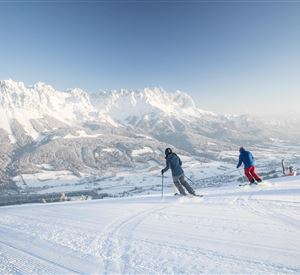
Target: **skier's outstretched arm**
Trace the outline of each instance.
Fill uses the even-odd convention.
[[[163,169],[161,171],[162,174],[166,172],[170,167],[168,160],[166,160],[166,167]]]
[[[236,167],[237,168],[239,168],[241,166],[242,162],[242,159],[240,154],[239,159],[239,161]]]

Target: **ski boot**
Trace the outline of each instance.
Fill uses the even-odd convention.
[[[257,182],[253,179],[252,179],[249,184],[250,185],[257,185]]]

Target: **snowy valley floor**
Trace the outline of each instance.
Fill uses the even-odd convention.
[[[103,274],[120,273],[124,274],[191,273],[300,273],[300,177],[283,178],[261,186],[205,188],[197,192],[206,195],[202,198],[189,198],[175,197],[168,193],[162,201],[159,195],[119,199],[37,205],[0,207],[0,274],[23,274]]]

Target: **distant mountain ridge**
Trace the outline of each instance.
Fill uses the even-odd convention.
[[[24,83],[11,80],[0,80],[0,136],[1,140],[0,151],[1,157],[0,166],[0,177],[2,182],[11,182],[14,177],[23,173],[35,173],[45,167],[50,167],[54,170],[68,170],[79,176],[87,170],[100,174],[123,167],[127,169],[148,169],[153,161],[161,163],[165,146],[169,146],[186,154],[198,156],[208,160],[220,159],[220,151],[235,149],[240,145],[262,144],[277,138],[293,138],[282,129],[247,116],[224,116],[197,108],[193,100],[188,94],[178,91],[170,93],[160,88],[146,88],[141,91],[122,90],[118,91],[100,91],[96,93],[90,94],[78,88],[67,91],[57,91],[51,86],[41,82],[27,87]]]
[[[1,127],[11,134],[10,124],[10,120],[14,119],[18,120],[28,134],[35,138],[37,137],[36,129],[31,124],[30,120],[43,118],[47,116],[69,125],[87,121],[102,121],[110,122],[116,127],[116,121],[123,122],[134,117],[142,117],[153,113],[157,113],[168,116],[198,118],[205,114],[215,116],[212,112],[207,112],[196,108],[194,101],[190,96],[183,92],[169,93],[162,89],[156,88],[152,89],[146,88],[142,91],[134,91],[124,90],[118,91],[100,92],[89,95],[88,93],[78,88],[63,92],[55,90],[52,86],[40,82],[32,86],[27,86],[22,82],[15,82],[11,80],[0,80],[0,110],[2,114]]]
[[[177,91],[174,93],[169,93],[162,89],[158,88],[150,89],[146,88],[142,91],[134,91],[126,90],[92,93],[91,98],[94,105],[98,109],[116,119],[124,120],[124,117],[143,116],[153,112],[166,114],[170,116],[184,116],[198,117],[203,114],[212,114],[214,113],[201,110],[195,106],[193,99],[187,94],[183,92]]]

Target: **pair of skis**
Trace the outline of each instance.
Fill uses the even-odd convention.
[[[192,195],[193,194],[184,195],[177,193],[173,194],[176,196],[189,197],[203,197],[203,195],[196,194]],[[161,190],[161,197],[163,200],[164,192],[164,174],[162,174]],[[188,177],[185,178],[189,179],[191,181]]]
[[[257,183],[241,183],[243,184],[239,184],[239,186],[256,186],[259,184]]]
[[[195,197],[203,197],[203,195],[197,194],[189,194],[183,195],[179,193],[175,193],[174,196],[187,197],[192,197],[190,198]]]

